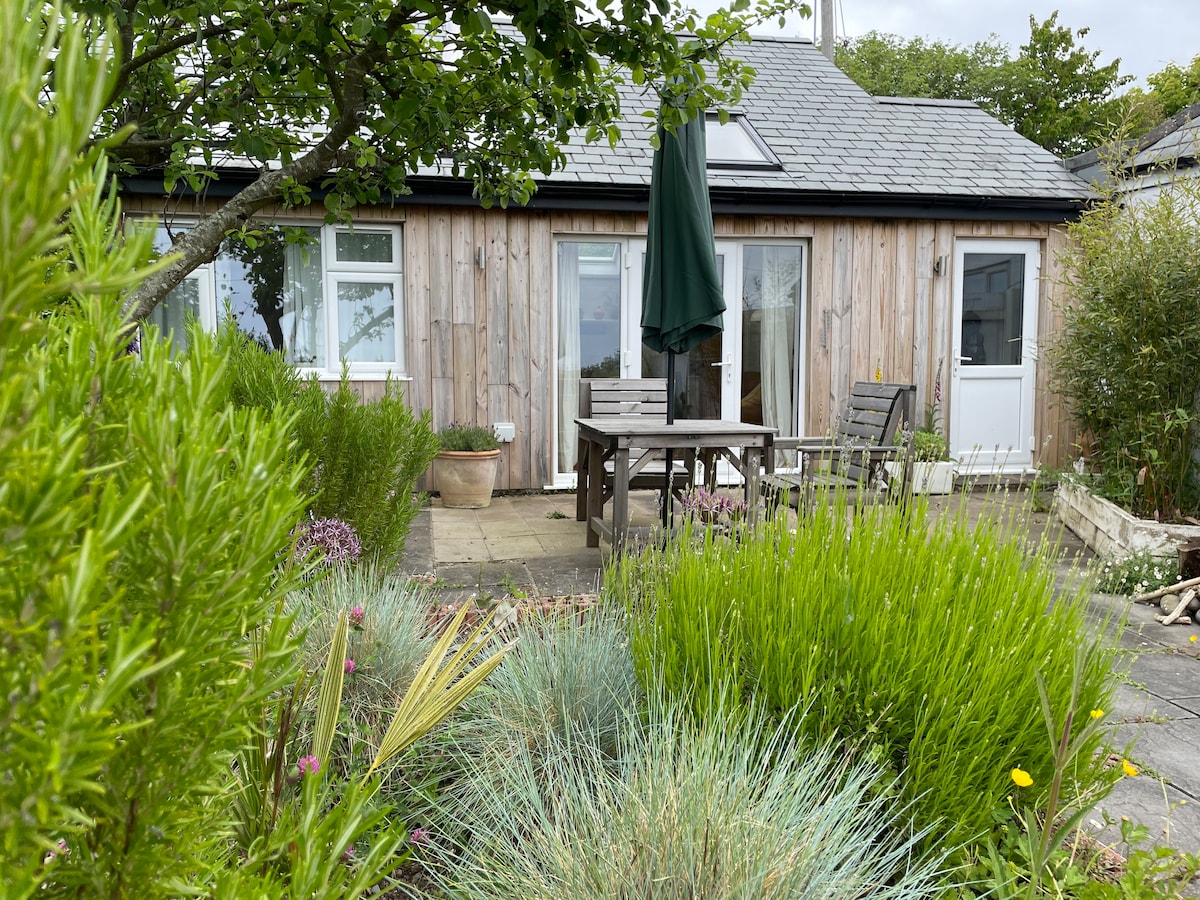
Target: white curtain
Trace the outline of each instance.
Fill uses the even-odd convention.
[[[325,367],[325,319],[320,246],[294,243],[285,245],[284,310],[281,325],[284,332],[288,362],[302,366]]]
[[[794,364],[795,358],[797,292],[800,260],[798,248],[762,246],[762,257],[760,312],[760,368],[763,424],[778,429],[781,436],[793,435],[796,409]]]
[[[557,311],[558,315],[557,380],[558,390],[558,473],[570,473],[576,465],[578,431],[574,421],[578,414],[581,362],[580,339],[580,285],[579,244],[561,241],[558,245]]]

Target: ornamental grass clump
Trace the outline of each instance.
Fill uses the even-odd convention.
[[[344,727],[335,746],[339,769],[348,769],[370,760],[390,716],[437,639],[428,626],[432,602],[426,591],[407,579],[392,576],[371,565],[361,565],[333,569],[326,578],[288,596],[288,606],[295,616],[296,630],[303,634],[306,667],[314,670],[324,658],[334,637],[338,611],[347,610],[348,630],[345,673],[342,695],[342,716]]]
[[[471,833],[461,851],[441,854],[441,877],[452,896],[473,898],[520,897],[529,900],[590,900],[597,897],[635,897],[650,900],[817,898],[913,898],[931,896],[939,878],[939,860],[921,857],[906,823],[907,811],[890,797],[886,778],[874,764],[849,762],[835,747],[797,736],[805,730],[790,716],[777,726],[753,710],[723,708],[699,722],[668,707],[651,713],[647,727],[631,732],[625,751],[615,762],[590,749],[557,738],[540,751],[519,752],[508,765],[480,779],[475,769],[488,763],[467,759],[467,776],[489,787],[477,800],[489,814],[464,820]]]
[[[480,689],[467,700],[462,713],[437,744],[441,757],[453,761],[472,761],[468,776],[458,777],[446,795],[451,804],[431,813],[441,835],[455,831],[454,821],[478,822],[500,812],[494,801],[513,765],[526,765],[539,777],[552,777],[552,759],[566,747],[578,753],[611,761],[619,757],[630,735],[640,727],[645,699],[634,668],[622,618],[615,610],[598,608],[589,612],[583,623],[566,617],[521,624],[518,645]]]
[[[1019,765],[1045,784],[1054,766],[1041,722],[1037,672],[1042,670],[1051,704],[1062,709],[1069,702],[1076,645],[1094,647],[1079,683],[1078,702],[1085,708],[1105,708],[1111,689],[1106,678],[1111,651],[1093,631],[1084,628],[1082,594],[1056,597],[1050,547],[1027,556],[1019,540],[1005,540],[997,523],[942,519],[926,529],[924,503],[906,512],[894,507],[861,509],[849,521],[843,504],[816,503],[793,531],[780,516],[737,541],[672,542],[664,549],[653,548],[617,570],[614,590],[630,611],[633,655],[644,685],[705,714],[711,693],[724,692],[730,701],[749,696],[782,715],[799,706],[810,712],[794,722],[810,738],[842,740],[850,751],[879,755],[898,776],[898,788],[924,824],[938,824],[945,841],[970,842],[988,830],[1011,785],[1009,771]],[[1079,782],[1095,780],[1098,737],[1080,751]]]

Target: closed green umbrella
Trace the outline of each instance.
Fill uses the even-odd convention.
[[[699,112],[672,133],[659,126],[659,148],[654,155],[650,196],[647,243],[643,282],[642,341],[651,350],[668,353],[668,423],[674,419],[673,355],[688,351],[723,330],[722,315],[726,308],[716,262],[712,218],[707,186],[704,114]]]
[[[650,196],[647,242],[643,282],[642,342],[653,351],[667,353],[667,423],[675,422],[675,354],[687,352],[723,329],[722,315],[726,307],[716,263],[712,218],[707,186],[705,124],[703,112],[698,112],[672,133],[659,126],[659,148],[654,154]],[[673,458],[668,450],[663,513],[664,527],[669,523],[670,487]]]

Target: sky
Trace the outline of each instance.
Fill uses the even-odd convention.
[[[834,0],[838,35],[853,37],[875,30],[966,45],[997,35],[1015,56],[1029,34],[1029,15],[1033,15],[1041,22],[1058,9],[1058,23],[1073,30],[1088,27],[1089,33],[1077,42],[1090,51],[1100,50],[1099,63],[1104,64],[1119,56],[1121,73],[1133,75],[1139,84],[1172,61],[1184,67],[1200,52],[1200,11],[1196,0],[1057,0],[915,0]],[[813,38],[813,19],[792,18],[781,34]],[[714,0],[703,0],[695,6],[707,12],[721,4]],[[808,0],[816,18],[818,0]]]

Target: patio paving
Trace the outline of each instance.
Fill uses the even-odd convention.
[[[1091,597],[1090,615],[1097,627],[1123,617],[1129,622],[1121,637],[1118,661],[1120,684],[1107,718],[1115,724],[1114,747],[1123,748],[1132,741],[1128,755],[1142,768],[1142,776],[1123,779],[1089,819],[1088,826],[1120,852],[1118,823],[1123,815],[1148,827],[1152,841],[1200,854],[1200,643],[1188,639],[1200,632],[1195,625],[1163,627],[1152,619],[1158,607],[1130,604],[1125,599],[1098,594]],[[576,522],[573,492],[496,495],[490,508],[479,510],[446,509],[436,497],[413,523],[402,568],[406,573],[430,576],[445,601],[477,597],[525,596],[539,598],[597,594],[608,548],[587,548],[585,523]],[[1014,502],[981,493],[930,499],[930,515],[965,515],[970,522],[990,511],[1011,517],[1034,542],[1047,532],[1057,536],[1060,523],[1046,512],[1030,512],[1023,494]],[[1075,535],[1063,529],[1059,540],[1065,556],[1059,571],[1059,585],[1073,584],[1091,555]],[[657,521],[656,494],[635,491],[629,496],[633,526],[647,528]]]

